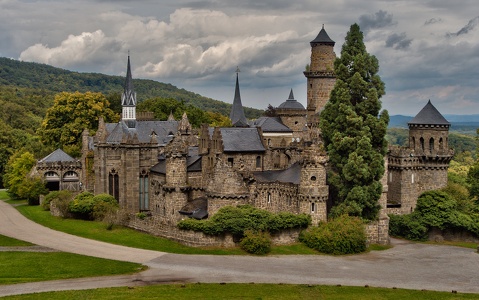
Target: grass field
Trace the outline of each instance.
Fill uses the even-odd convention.
[[[11,247],[26,246],[30,246],[34,244],[12,238],[6,236],[0,235],[0,247]]]
[[[121,245],[144,249],[173,253],[184,254],[204,254],[227,255],[244,255],[247,253],[238,247],[232,248],[195,248],[182,245],[164,238],[157,237],[128,228],[119,226],[114,226],[112,230],[107,230],[106,225],[101,222],[72,219],[65,219],[51,216],[50,212],[42,210],[40,206],[29,206],[23,205],[16,207],[24,216],[40,224],[50,228],[83,237]],[[315,251],[300,243],[292,245],[273,247],[270,254],[319,254]]]
[[[0,252],[1,269],[0,274],[0,284],[8,284],[37,281],[98,276],[126,274],[130,273],[134,273],[144,269],[145,267],[139,264],[97,258],[74,254],[61,252],[27,252],[10,251],[6,252]]]
[[[265,284],[178,284],[174,285],[158,285],[154,286],[114,288],[76,291],[55,292],[7,297],[3,299],[56,299],[60,300],[67,299],[71,300],[80,299],[192,299],[261,299],[265,300],[270,299],[274,300],[291,299],[305,300],[312,299],[319,300],[323,299],[334,300],[340,299],[345,300],[360,300],[409,299],[419,300],[426,299],[442,300],[451,299],[478,299],[479,295],[471,294],[456,294],[444,292],[422,291],[412,290],[363,287],[291,285]]]

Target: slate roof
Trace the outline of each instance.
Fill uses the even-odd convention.
[[[235,94],[233,103],[232,108],[230,114],[230,118],[234,127],[248,127],[248,123],[246,118],[244,114],[244,110],[242,105],[239,87],[238,73],[237,72],[236,81]]]
[[[140,121],[135,121],[134,127],[129,127],[126,122],[123,120],[117,123],[107,123],[106,127],[108,135],[106,141],[108,143],[114,144],[121,143],[123,136],[132,136],[136,134],[140,143],[149,143],[151,140],[151,136],[153,132],[157,135],[157,140],[160,145],[168,143],[171,139],[172,135],[176,134],[178,126],[178,121],[154,121],[150,120]]]
[[[236,128],[220,128],[225,152],[264,152],[265,150],[260,136],[257,128]]]
[[[291,89],[288,99],[286,101],[279,105],[278,109],[288,109],[301,110],[305,110],[304,106],[296,100],[294,99],[293,90]]]
[[[179,213],[185,215],[187,215],[191,217],[199,220],[207,217],[208,216],[207,207],[207,199],[203,197],[186,202],[188,203],[180,209]]]
[[[198,147],[189,147],[188,151],[187,164],[187,172],[197,172],[202,171],[202,167],[201,163],[202,161],[202,157],[198,155]],[[155,173],[162,174],[166,174],[166,160],[164,156],[162,156],[157,164],[150,168],[150,171]]]
[[[292,132],[292,130],[288,127],[284,125],[281,121],[279,117],[261,117],[254,121],[250,124],[254,127],[259,127],[261,128],[263,132]]]
[[[278,182],[285,183],[300,184],[301,167],[298,162],[289,167],[288,169],[282,170],[267,171],[255,172],[253,174],[257,182],[264,183],[269,183]]]
[[[62,150],[61,149],[57,149],[39,161],[40,162],[67,162],[76,161],[76,160]]]
[[[315,44],[330,44],[334,46],[335,42],[329,37],[324,28],[324,24],[322,28],[322,29],[314,40],[310,42],[311,46],[312,46]]]
[[[428,102],[420,112],[409,122],[408,121],[408,125],[445,125],[450,126],[450,124],[442,115],[432,104],[430,100]]]

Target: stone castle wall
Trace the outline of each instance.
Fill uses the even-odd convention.
[[[237,246],[231,234],[226,234],[215,236],[205,234],[201,232],[197,232],[188,230],[181,230],[173,226],[171,226],[159,218],[154,216],[145,218],[143,220],[131,215],[128,226],[132,228],[175,241],[187,246],[198,247],[232,247]],[[271,235],[273,245],[285,245],[294,243],[298,241],[298,237],[301,229],[291,229],[276,233]]]

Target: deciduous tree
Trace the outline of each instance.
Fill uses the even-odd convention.
[[[337,80],[328,102],[320,117],[320,124],[325,145],[330,158],[331,168],[328,178],[335,207],[332,211],[337,214],[346,213],[360,216],[366,219],[377,219],[379,208],[378,202],[382,191],[380,180],[384,173],[384,159],[387,149],[387,144],[385,136],[389,118],[387,111],[383,111],[379,116],[381,106],[380,97],[385,94],[384,84],[378,74],[379,66],[377,58],[367,52],[363,40],[363,35],[358,25],[354,24],[350,27],[341,50],[341,57],[336,59],[334,64]]]
[[[78,92],[72,93],[63,92],[55,95],[54,105],[49,108],[40,128],[39,133],[45,143],[59,148],[68,147],[71,149],[80,147],[81,139],[81,134],[85,128],[89,129],[92,134],[97,130],[99,117],[102,116],[106,122],[116,122],[120,118],[109,107],[109,103],[103,94],[90,92],[82,93]]]

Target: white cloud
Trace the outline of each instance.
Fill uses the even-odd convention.
[[[240,83],[246,103],[263,108],[269,103],[279,104],[286,99],[289,88],[295,87],[295,97],[305,105],[306,81],[302,73],[310,55],[309,41],[317,35],[323,22],[329,35],[337,43],[335,49],[338,55],[349,25],[358,21],[363,26],[367,50],[379,58],[381,76],[386,84],[387,95],[383,99],[391,114],[402,113],[414,114],[424,105],[423,100],[429,97],[452,111],[479,112],[478,100],[479,30],[477,24],[477,11],[474,16],[475,0],[439,1],[352,1],[344,0],[318,4],[317,0],[272,1],[195,0],[135,1],[87,0],[80,3],[70,0],[40,0],[36,1],[0,0],[0,18],[2,22],[0,33],[0,55],[45,63],[77,71],[98,72],[117,75],[125,72],[126,55],[130,50],[134,78],[149,78],[169,83],[225,101],[231,101],[234,87],[234,72],[238,64],[241,68]]]

